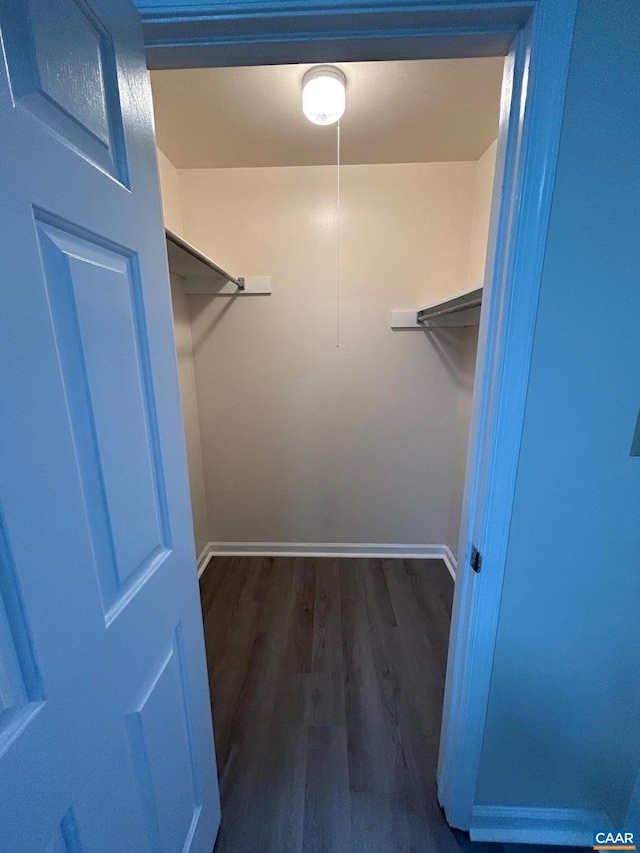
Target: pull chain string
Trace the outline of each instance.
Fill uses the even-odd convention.
[[[340,348],[340,304],[341,266],[340,262],[341,238],[341,210],[340,165],[340,121],[337,122],[337,136],[336,140],[337,150],[337,184],[336,188],[337,192],[337,235],[336,274],[336,348]]]

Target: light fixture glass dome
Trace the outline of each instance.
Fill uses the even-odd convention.
[[[319,125],[329,125],[338,121],[344,113],[346,104],[346,77],[338,68],[325,65],[312,68],[303,77],[303,94],[302,98],[304,115],[313,123]]]

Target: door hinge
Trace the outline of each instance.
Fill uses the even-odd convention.
[[[472,569],[477,573],[481,572],[482,561],[482,557],[478,549],[473,544],[471,550],[470,564]]]

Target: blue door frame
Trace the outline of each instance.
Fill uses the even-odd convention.
[[[507,812],[490,815],[474,804],[497,627],[535,321],[556,164],[577,0],[546,0],[475,2],[344,2],[233,2],[214,4],[205,0],[136,0],[142,18],[149,65],[153,69],[165,68],[506,55],[496,183],[485,283],[485,306],[481,327],[458,562],[458,576],[452,624],[438,778],[438,795],[450,824],[487,839],[572,844],[591,843],[591,828],[578,822],[567,829],[562,810],[531,810],[525,822]],[[479,576],[470,570],[468,560],[472,540],[483,552],[483,571]]]

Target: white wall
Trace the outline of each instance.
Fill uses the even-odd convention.
[[[391,309],[412,308],[460,290],[467,286],[477,163],[436,163],[375,166],[350,166],[342,168],[341,346],[336,348],[336,173],[333,167],[179,170],[184,236],[235,274],[267,274],[273,276],[273,295],[230,299],[189,296],[210,537],[218,541],[446,543],[459,520],[449,516],[460,508],[460,442],[466,438],[459,400],[460,388],[468,394],[473,331],[443,330],[436,333],[394,332],[389,327]]]
[[[157,148],[158,164],[163,211],[165,226],[178,235],[183,236],[182,210],[181,206],[178,171],[162,151]]]
[[[174,323],[174,330],[180,392],[183,413],[196,551],[199,556],[210,537],[206,498],[196,391],[192,340],[189,313],[188,298],[184,293],[181,280],[178,276],[170,275]],[[182,236],[182,215],[177,171],[163,153],[158,149],[158,160],[165,226]]]
[[[451,470],[452,484],[446,543],[456,559],[460,532],[470,420],[474,381],[479,326],[462,327],[458,332],[459,340],[458,367],[456,382],[457,399],[454,420],[451,426],[454,450]]]
[[[196,554],[200,555],[209,540],[209,523],[207,507],[197,400],[191,330],[189,315],[188,297],[184,293],[182,279],[171,274],[171,292],[173,308],[175,341],[177,358],[179,383],[186,442]]]
[[[446,541],[453,554],[457,555],[466,468],[466,463],[479,327],[473,326],[461,330],[462,347],[461,352],[461,367],[458,380],[458,395],[455,424],[455,449],[453,469],[454,481],[449,516],[449,524]],[[484,281],[484,277],[497,146],[497,139],[476,164],[471,235],[469,249],[467,288],[476,287]]]
[[[474,193],[474,204],[468,268],[468,276],[467,283],[469,288],[475,287],[483,283],[484,278],[487,244],[490,222],[491,202],[497,150],[497,140],[495,140],[477,163],[476,169]]]

